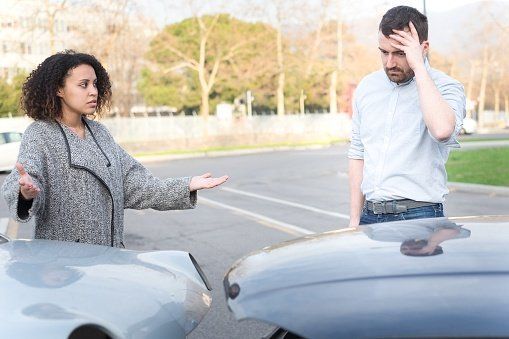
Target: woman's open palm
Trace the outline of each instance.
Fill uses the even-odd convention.
[[[35,198],[40,192],[40,188],[33,182],[32,178],[25,170],[21,163],[16,163],[16,167],[18,171],[20,176],[19,181],[20,187],[20,191],[22,195],[25,200],[31,200]]]

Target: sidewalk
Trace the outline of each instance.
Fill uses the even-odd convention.
[[[464,192],[480,194],[494,195],[509,196],[509,187],[505,186],[500,186],[486,185],[465,183],[455,182],[448,182],[447,186],[451,192],[457,191]]]
[[[482,148],[503,147],[509,147],[509,140],[491,140],[489,141],[476,141],[460,142],[461,147],[458,149],[452,149],[460,151],[463,150],[478,149]]]

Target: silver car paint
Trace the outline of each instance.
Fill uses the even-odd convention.
[[[442,218],[415,220],[378,224],[378,229],[367,232],[361,228],[350,228],[307,236],[265,248],[251,254],[236,262],[226,275],[224,283],[228,306],[238,320],[255,319],[279,326],[305,337],[318,338],[343,337],[365,337],[446,336],[476,335],[507,336],[509,331],[506,315],[509,310],[509,295],[506,291],[509,280],[509,252],[506,247],[509,240],[509,217]],[[461,228],[457,236],[442,243],[444,254],[424,257],[403,255],[401,251],[402,240],[406,238],[422,238],[424,233],[419,228],[453,223]]]
[[[141,252],[101,246],[44,240],[14,240],[0,244],[0,286],[2,293],[0,307],[0,317],[2,321],[1,336],[7,338],[66,338],[78,325],[93,324],[107,330],[113,338],[183,338],[196,327],[210,308],[211,296],[190,258],[188,253],[177,251],[153,251]]]

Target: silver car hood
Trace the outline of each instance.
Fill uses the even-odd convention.
[[[0,284],[2,292],[0,311],[2,338],[66,338],[77,327],[86,324],[92,324],[105,330],[112,338],[183,338],[196,327],[210,308],[211,298],[207,287],[189,253],[177,251],[134,251],[102,246],[44,240],[15,240],[0,244]]]
[[[495,290],[479,293],[488,286],[506,286],[509,281],[509,219],[505,217],[479,217],[475,218],[441,218],[379,224],[366,227],[344,229],[300,238],[265,248],[237,261],[225,276],[224,283],[228,306],[238,320],[251,318],[274,324],[305,337],[321,338],[340,337],[404,336],[412,334],[413,326],[421,323],[424,336],[440,333],[441,326],[450,327],[451,318],[442,317],[444,325],[437,318],[436,306],[440,305],[442,311],[446,310],[466,324],[467,334],[472,335],[479,328],[479,318],[485,316],[491,322],[507,324],[505,316],[509,310],[509,294]],[[443,254],[430,256],[416,256],[402,255],[402,241],[407,238],[421,239],[426,232],[431,234],[441,227],[454,230],[455,236],[442,243]],[[466,316],[455,307],[469,308],[478,317]],[[505,334],[509,334],[509,325],[497,326]],[[433,326],[424,320],[426,316],[434,322]],[[388,319],[392,317],[399,320],[391,323]],[[397,326],[402,332],[393,332]]]

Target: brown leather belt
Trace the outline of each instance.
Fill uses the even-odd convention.
[[[438,203],[416,201],[408,199],[404,199],[402,200],[396,200],[380,202],[365,201],[364,206],[367,210],[371,211],[375,214],[394,214],[406,212],[409,209],[422,207],[434,205]]]

